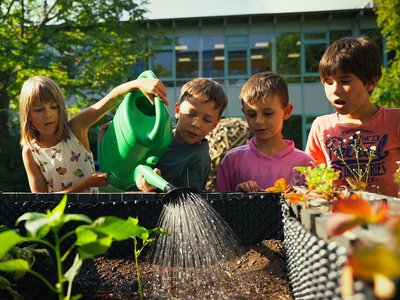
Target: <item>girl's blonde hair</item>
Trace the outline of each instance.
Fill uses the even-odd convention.
[[[59,107],[59,112],[57,136],[60,141],[68,138],[68,119],[63,95],[61,89],[54,81],[47,77],[43,76],[36,76],[28,79],[23,85],[21,91],[19,103],[20,124],[21,130],[21,136],[20,143],[22,146],[31,144],[36,141],[40,141],[40,134],[30,120],[29,115],[33,102],[46,103],[57,103]]]

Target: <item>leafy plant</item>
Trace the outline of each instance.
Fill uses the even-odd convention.
[[[285,178],[281,178],[275,181],[274,186],[265,189],[266,192],[283,193],[285,199],[289,200],[290,203],[296,205],[300,203],[307,207],[309,206],[310,202],[318,201],[315,199],[333,200],[338,196],[338,192],[335,188],[334,181],[339,178],[339,172],[334,170],[334,169],[323,164],[320,164],[315,167],[307,166],[306,167],[302,166],[294,167],[295,170],[299,172],[301,176],[304,176],[307,189],[300,187],[294,187],[287,184]]]
[[[332,194],[334,194],[335,188],[334,181],[340,177],[339,172],[328,166],[321,164],[314,167],[308,166],[306,167],[300,166],[293,168],[301,173],[300,174],[304,176],[307,187],[312,190],[326,198],[329,199]]]
[[[370,148],[366,148],[363,141],[360,131],[356,131],[354,135],[350,136],[348,140],[344,139],[335,145],[332,140],[328,146],[338,159],[343,163],[344,167],[348,170],[351,176],[344,177],[348,183],[353,189],[358,190],[363,190],[367,187],[369,176],[371,162],[376,152],[376,146],[371,146]],[[353,154],[355,158],[355,164],[349,164],[346,158],[349,156],[349,152]]]
[[[85,215],[81,214],[64,214],[67,202],[67,196],[64,196],[58,205],[52,210],[48,210],[46,214],[34,212],[29,212],[24,214],[18,218],[17,223],[23,222],[27,232],[27,236],[22,236],[15,231],[9,230],[0,233],[0,259],[4,258],[17,244],[28,242],[34,242],[46,246],[54,255],[56,264],[57,278],[57,282],[53,285],[43,276],[32,269],[27,261],[21,258],[4,260],[0,262],[0,271],[9,272],[19,271],[23,272],[27,272],[42,280],[47,287],[52,291],[58,294],[58,298],[67,300],[72,299],[79,299],[80,295],[72,296],[72,282],[82,266],[83,260],[106,253],[113,241],[122,241],[133,237],[135,244],[135,259],[139,256],[144,246],[151,242],[150,233],[155,233],[166,234],[162,229],[156,228],[152,230],[148,230],[138,225],[138,220],[130,217],[126,220],[113,216],[107,216],[101,217],[93,221]],[[60,234],[63,226],[72,221],[86,223],[78,226],[74,229],[64,234]],[[63,265],[72,252],[76,252],[74,260],[69,269],[64,274]],[[66,251],[62,253],[63,245],[67,244],[67,239],[75,235],[76,239]],[[141,248],[138,251],[136,246],[137,238],[141,238],[144,242]],[[67,282],[67,288],[66,295],[64,295],[64,286]]]

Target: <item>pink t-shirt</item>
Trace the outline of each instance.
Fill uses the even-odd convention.
[[[238,184],[251,180],[255,180],[263,191],[266,188],[274,186],[276,180],[284,177],[288,183],[295,184],[300,184],[301,177],[294,176],[293,166],[306,166],[310,165],[311,159],[306,153],[296,148],[293,141],[283,140],[288,147],[277,153],[270,155],[264,154],[257,149],[254,143],[254,137],[247,144],[231,149],[221,161],[217,171],[216,186],[216,190],[225,192],[234,191]]]
[[[337,184],[346,184],[345,177],[352,177],[347,167],[335,156],[341,146],[342,154],[337,154],[344,158],[350,168],[357,168],[357,160],[355,156],[355,152],[351,146],[351,135],[355,139],[362,140],[363,148],[367,151],[362,150],[358,152],[360,166],[365,169],[368,159],[367,155],[371,146],[376,146],[376,153],[371,162],[367,190],[373,192],[391,196],[396,196],[398,192],[399,186],[394,180],[394,174],[397,168],[396,161],[400,161],[400,109],[396,108],[385,108],[380,106],[376,114],[369,120],[361,125],[341,124],[337,113],[321,116],[315,119],[312,125],[308,138],[307,146],[305,151],[313,158],[316,164],[324,163],[336,169],[341,171],[341,177]]]

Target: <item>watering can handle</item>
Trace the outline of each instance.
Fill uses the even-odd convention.
[[[153,128],[149,134],[148,137],[151,142],[155,141],[157,139],[157,135],[159,131],[160,126],[162,126],[164,114],[163,112],[164,106],[163,108],[164,103],[157,97],[154,97],[155,112],[156,120],[155,118],[155,123]],[[153,71],[149,70],[146,70],[139,75],[138,78],[157,78]]]

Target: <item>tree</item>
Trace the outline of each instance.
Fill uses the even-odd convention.
[[[0,5],[0,152],[2,157],[11,155],[10,150],[15,151],[15,147],[9,147],[10,139],[19,136],[19,129],[17,111],[19,94],[22,84],[28,77],[36,75],[46,75],[55,80],[61,87],[69,104],[74,103],[75,111],[91,102],[99,99],[101,95],[116,85],[133,78],[145,67],[136,71],[141,62],[148,60],[150,34],[143,25],[145,10],[141,7],[147,1],[121,0],[1,0]],[[13,167],[6,162],[2,163],[0,169],[8,176],[14,172],[15,158]],[[154,31],[151,36],[152,40],[163,37]],[[19,150],[17,162],[21,160]],[[4,190],[0,181],[0,190]]]
[[[386,38],[386,49],[390,59],[388,68],[383,69],[383,75],[373,95],[375,101],[385,106],[398,107],[400,106],[400,0],[375,0],[376,5],[375,10],[377,17],[377,23],[381,30],[382,35]]]

